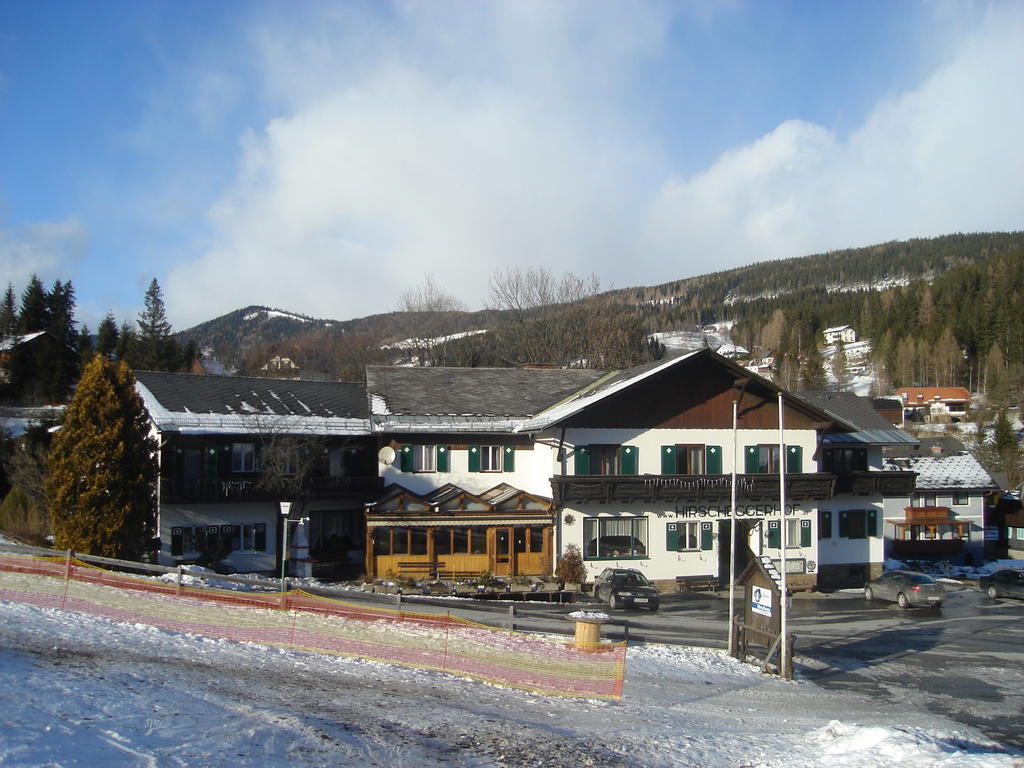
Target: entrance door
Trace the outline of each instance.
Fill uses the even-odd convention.
[[[735,550],[735,576],[739,575],[748,565],[752,554],[748,544],[750,527],[748,521],[737,520],[735,532],[731,532],[732,524],[730,520],[720,520],[718,532],[719,550],[719,577],[722,584],[729,584],[730,543],[730,537],[732,533]]]
[[[509,527],[491,528],[491,557],[492,571],[495,576],[509,576],[514,575],[513,538],[513,529]]]

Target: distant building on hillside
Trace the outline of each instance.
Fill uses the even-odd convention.
[[[843,325],[825,329],[823,332],[824,340],[827,345],[834,345],[840,343],[845,344],[855,342],[857,339],[856,331],[849,325]]]
[[[970,397],[968,390],[962,387],[905,387],[897,390],[896,395],[902,401],[905,417],[910,420],[937,423],[955,422],[965,416]]]

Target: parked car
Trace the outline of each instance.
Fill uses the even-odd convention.
[[[902,571],[890,571],[867,583],[863,589],[866,600],[884,600],[895,601],[902,609],[912,605],[919,606],[927,605],[937,607],[941,605],[945,598],[945,589],[930,576],[921,572]]]
[[[987,593],[989,597],[994,599],[1001,596],[1016,597],[1024,598],[1024,571],[1015,569],[1003,569],[979,578],[979,588]]]
[[[597,601],[607,601],[611,609],[630,607],[645,607],[652,611],[657,611],[660,604],[660,593],[641,572],[635,569],[613,568],[606,568],[595,579],[594,596]]]

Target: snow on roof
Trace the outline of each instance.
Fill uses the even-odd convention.
[[[844,330],[851,329],[852,331],[852,327],[848,324],[844,325],[828,328],[823,331],[824,334],[835,332],[839,332]]]
[[[7,351],[13,349],[18,346],[41,336],[47,333],[45,330],[32,333],[10,337],[0,340],[0,351]]]
[[[890,471],[917,471],[916,488],[920,490],[968,489],[995,490],[999,487],[977,459],[969,452],[960,452],[950,455],[926,455],[906,457],[885,457],[884,462],[884,469]]]

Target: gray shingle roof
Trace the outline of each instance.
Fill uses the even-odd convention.
[[[823,442],[830,445],[855,443],[881,445],[917,444],[917,439],[895,426],[875,410],[872,399],[847,392],[828,392],[813,391],[797,393],[801,398],[856,427],[856,432],[831,432],[824,438]]]
[[[998,486],[981,464],[972,454],[965,452],[946,455],[927,455],[908,457],[890,457],[884,459],[884,469],[894,471],[910,471],[917,472],[916,485],[917,490],[971,489],[976,490],[997,490]]]
[[[491,419],[519,419],[531,416],[599,380],[606,373],[599,371],[575,369],[423,368],[406,368],[375,366],[367,368],[367,391],[370,397],[374,416],[411,417],[457,417],[479,421]]]
[[[368,408],[365,389],[362,384],[342,382],[316,382],[248,377],[211,376],[143,371],[136,371],[137,388],[151,418],[160,428],[194,432],[252,433],[269,429],[300,433],[369,434]]]

